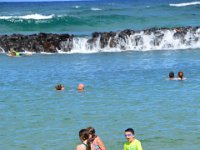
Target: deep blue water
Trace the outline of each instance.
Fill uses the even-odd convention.
[[[143,0],[127,0],[123,1],[119,0],[99,0],[95,1],[89,1],[67,2],[51,2],[7,3],[0,3],[1,8],[0,13],[0,33],[3,34],[7,33],[9,34],[15,32],[29,34],[27,33],[44,32],[73,33],[77,35],[87,35],[92,32],[99,31],[114,31],[123,30],[128,28],[137,30],[140,29],[156,27],[166,27],[189,26],[199,26],[200,23],[199,18],[200,13],[199,12],[200,5],[198,4],[192,5],[190,0]],[[170,4],[180,4],[188,2],[191,5],[179,7],[174,6],[170,6]]]
[[[152,150],[157,149],[168,150],[185,150],[187,149],[198,150],[200,146],[199,142],[200,136],[199,132],[200,124],[200,100],[199,85],[200,51],[198,50],[157,51],[139,52],[105,53],[87,54],[76,54],[34,55],[30,57],[24,57],[16,58],[8,57],[2,54],[0,56],[0,70],[1,74],[0,81],[0,116],[1,120],[0,127],[0,144],[2,149],[13,149],[17,150],[34,149],[75,149],[76,144],[80,143],[78,136],[78,131],[82,128],[89,126],[95,127],[97,133],[104,141],[108,149],[115,150],[119,150],[123,148],[124,137],[123,132],[126,128],[131,127],[135,129],[136,137],[142,142],[144,149]],[[171,70],[177,74],[181,69],[187,79],[184,81],[171,81],[167,80],[168,74]],[[85,92],[80,93],[75,90],[78,83],[84,83],[86,87]],[[61,83],[65,85],[65,91],[54,91],[54,85]]]

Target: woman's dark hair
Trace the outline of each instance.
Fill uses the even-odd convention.
[[[55,87],[56,90],[62,90],[63,87],[65,87],[61,84],[57,85]]]
[[[92,143],[94,140],[97,136],[95,133],[95,129],[92,127],[88,127],[87,130],[91,136],[92,136],[90,140],[91,140]]]
[[[87,143],[86,150],[91,150],[91,142],[90,144],[89,135],[90,137],[88,130],[86,129],[81,129],[79,132],[79,136],[81,140],[81,141],[85,141],[86,139]]]
[[[179,76],[182,80],[183,76],[183,72],[181,71],[178,72],[178,78]]]
[[[134,130],[132,128],[128,128],[124,131],[127,132],[131,132],[134,136]]]
[[[169,78],[174,78],[174,72],[170,72],[169,74]]]

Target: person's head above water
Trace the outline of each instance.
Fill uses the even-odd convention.
[[[172,79],[174,78],[174,72],[171,71],[169,74],[169,78]]]
[[[79,84],[78,85],[77,90],[82,91],[84,90],[85,86],[85,85],[81,83]]]
[[[57,90],[64,90],[64,85],[60,84],[58,85],[56,85],[55,88]]]
[[[178,72],[178,76],[182,81],[183,77],[183,72],[181,71]]]

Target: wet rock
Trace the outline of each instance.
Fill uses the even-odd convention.
[[[102,49],[107,48],[119,48],[123,50],[127,48],[140,46],[140,48],[144,48],[146,41],[145,37],[150,45],[159,46],[161,43],[165,45],[163,48],[169,48],[173,47],[173,45],[162,43],[166,41],[163,41],[166,33],[168,37],[169,36],[174,36],[172,38],[180,40],[181,44],[191,45],[195,42],[199,41],[200,27],[177,27],[173,28],[153,28],[142,30],[137,30],[137,31],[129,29],[117,32],[96,32],[92,33],[91,38],[88,39],[84,46],[89,49],[98,48]],[[43,33],[38,34],[24,35],[20,34],[4,35],[0,35],[0,48],[5,50],[6,52],[14,47],[18,51],[23,51],[27,50],[33,52],[45,52],[56,53],[58,49],[66,52],[70,52],[73,49],[75,41],[74,40],[74,35],[65,34]]]
[[[10,49],[14,49],[19,52],[21,52],[27,50],[33,52],[45,52],[56,53],[57,51],[57,49],[62,49],[63,47],[61,46],[60,46],[62,42],[66,42],[65,47],[64,45],[64,51],[71,51],[71,50],[73,46],[73,35],[65,34],[61,34],[43,33],[38,33],[40,34],[24,35],[20,34],[4,35],[0,36],[0,47],[5,50],[5,52],[9,51]]]

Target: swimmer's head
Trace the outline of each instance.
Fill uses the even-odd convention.
[[[178,77],[181,79],[183,79],[183,72],[181,71],[178,72]]]
[[[64,90],[64,85],[60,84],[58,85],[56,85],[55,88],[57,90]]]
[[[84,90],[85,85],[81,83],[79,84],[78,85],[77,90],[81,91]]]
[[[171,79],[174,78],[174,72],[171,71],[169,74],[169,78]]]

